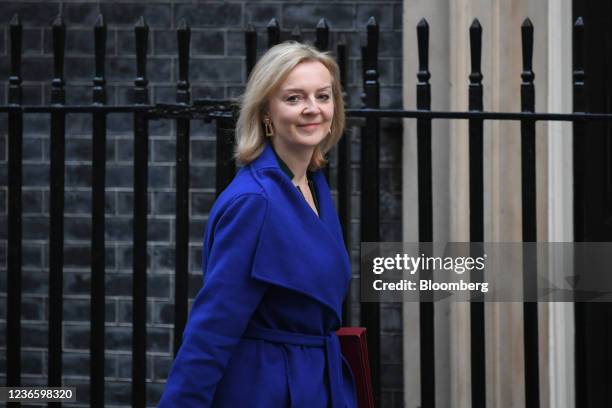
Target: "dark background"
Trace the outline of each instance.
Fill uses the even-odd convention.
[[[265,26],[271,17],[278,18],[285,39],[296,25],[300,26],[306,40],[314,40],[314,26],[322,16],[328,19],[331,31],[331,49],[342,32],[350,43],[348,106],[359,107],[362,87],[360,49],[368,16],[375,16],[381,28],[379,60],[382,107],[402,108],[402,1],[311,1],[307,3],[284,1],[206,1],[88,2],[82,1],[8,2],[0,0],[0,104],[6,103],[10,51],[8,24],[14,13],[19,13],[23,23],[23,104],[48,104],[53,70],[51,23],[60,12],[67,26],[66,51],[66,95],[68,104],[90,104],[93,73],[93,26],[100,11],[108,24],[106,73],[109,104],[131,103],[135,75],[134,24],[143,15],[150,26],[148,72],[151,102],[174,102],[177,77],[176,27],[183,17],[192,27],[190,77],[193,99],[204,98],[226,99],[241,94],[245,80],[243,28],[251,21],[258,30],[260,51],[266,45]],[[129,405],[131,391],[132,179],[132,116],[114,113],[108,116],[106,215],[106,293],[106,404]],[[78,386],[77,397],[85,406],[88,396],[90,256],[91,168],[91,116],[71,114],[67,116],[66,163],[63,374],[65,385]],[[29,114],[24,118],[23,221],[22,385],[46,384],[47,347],[48,279],[49,114]],[[149,168],[149,233],[147,397],[150,405],[156,404],[171,362],[173,307],[175,149],[173,121],[163,120],[150,123]],[[215,125],[192,120],[191,148],[190,231],[190,294],[192,298],[201,285],[201,238],[214,197]],[[383,121],[381,141],[381,240],[401,242],[401,121]],[[381,407],[403,406],[401,303],[381,305],[381,365],[382,384]],[[0,115],[0,382],[4,383],[6,334],[7,114]],[[359,123],[348,126],[353,148],[353,216],[351,232],[354,273],[358,273],[359,215]],[[358,285],[352,285],[351,325],[358,325]],[[335,174],[332,155],[332,180]]]

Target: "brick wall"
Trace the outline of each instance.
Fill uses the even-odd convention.
[[[381,27],[380,58],[381,106],[401,108],[401,1],[311,1],[307,3],[282,1],[187,2],[154,0],[145,2],[103,1],[98,4],[84,1],[0,2],[0,103],[5,103],[9,63],[8,23],[13,14],[18,12],[23,22],[23,87],[25,104],[48,103],[53,62],[50,24],[60,11],[67,25],[66,54],[67,104],[90,104],[93,72],[93,25],[100,11],[108,24],[107,47],[108,104],[130,103],[135,72],[133,25],[142,14],[150,27],[148,75],[152,102],[173,102],[177,77],[176,27],[183,17],[192,27],[190,78],[193,98],[231,98],[242,92],[245,79],[243,28],[250,21],[258,28],[260,52],[266,44],[264,27],[272,16],[280,21],[284,37],[298,24],[306,40],[314,40],[314,26],[321,16],[327,18],[332,32],[332,50],[341,32],[350,42],[349,106],[360,106],[361,80],[360,47],[369,15],[375,15]],[[131,389],[131,313],[132,121],[130,115],[112,114],[108,119],[106,213],[107,258],[106,345],[106,401],[109,406],[129,406]],[[72,114],[67,117],[66,164],[64,303],[64,384],[79,386],[77,394],[82,406],[88,401],[89,294],[90,288],[89,251],[91,196],[91,117]],[[49,115],[31,113],[24,119],[23,224],[22,384],[45,384],[47,359],[46,352],[48,301]],[[174,219],[174,123],[167,120],[150,123],[148,323],[147,395],[150,406],[158,401],[171,360],[173,311]],[[194,296],[201,284],[200,245],[207,215],[214,199],[214,125],[193,121],[191,139],[190,296]],[[401,122],[384,120],[381,141],[381,231],[383,241],[401,241]],[[383,407],[403,406],[401,356],[401,305],[391,304],[381,306]],[[6,311],[7,115],[0,116],[0,381],[4,383],[6,334],[5,327]],[[352,241],[355,266],[359,240],[359,154],[358,122],[350,126],[354,160]],[[351,324],[358,324],[358,303],[354,303]],[[359,298],[356,284],[350,292],[353,299]]]

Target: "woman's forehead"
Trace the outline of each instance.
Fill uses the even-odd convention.
[[[320,89],[332,86],[332,77],[327,67],[318,61],[304,61],[295,66],[289,73],[285,79],[280,85],[280,90],[295,89]]]

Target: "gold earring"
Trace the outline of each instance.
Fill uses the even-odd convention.
[[[270,120],[267,116],[264,120],[265,135],[268,137],[270,137],[274,135],[274,133],[272,125]]]

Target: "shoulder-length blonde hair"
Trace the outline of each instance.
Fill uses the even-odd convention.
[[[317,61],[323,64],[331,74],[332,80],[332,96],[334,104],[334,113],[330,133],[315,149],[309,167],[312,171],[318,169],[326,164],[325,154],[337,143],[341,136],[345,125],[345,115],[338,66],[329,53],[320,51],[312,46],[291,41],[276,45],[268,50],[260,59],[255,66],[250,75],[245,92],[240,99],[240,112],[236,128],[236,140],[235,159],[242,164],[248,164],[259,156],[263,150],[266,140],[262,122],[264,109],[272,92],[282,83],[293,68],[300,63],[306,61]]]

